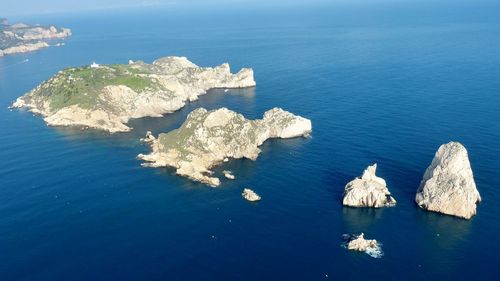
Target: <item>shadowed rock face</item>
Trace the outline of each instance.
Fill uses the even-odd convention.
[[[125,65],[94,65],[63,70],[14,102],[12,107],[17,108],[24,107],[35,113],[43,116],[45,121],[50,125],[59,126],[81,126],[104,130],[112,133],[117,132],[125,132],[132,129],[125,124],[132,118],[151,117],[159,117],[166,113],[170,113],[181,108],[189,101],[193,101],[210,89],[215,88],[239,88],[255,86],[252,69],[244,68],[236,74],[231,74],[228,63],[213,68],[197,66],[184,57],[165,57],[157,60],[151,64],[140,62],[131,62]]]
[[[139,154],[138,158],[147,162],[142,165],[153,167],[163,167],[168,166],[176,168],[177,174],[187,177],[193,180],[202,182],[212,186],[220,185],[220,179],[212,176],[210,168],[229,158],[241,158],[256,159],[260,152],[259,146],[266,140],[270,138],[289,138],[308,135],[312,130],[311,121],[278,108],[271,109],[265,113],[262,119],[249,120],[240,114],[225,108],[209,111],[201,107],[191,112],[181,127],[165,134],[161,134],[150,143],[152,151],[149,155]]]
[[[376,164],[367,167],[364,171],[362,176],[355,179],[347,184],[345,188],[343,200],[343,205],[354,207],[371,207],[378,208],[386,206],[393,206],[396,204],[396,200],[391,196],[386,184],[385,180],[375,175],[377,165]]]
[[[426,170],[420,185],[417,191],[415,200],[420,207],[427,210],[469,219],[476,214],[476,204],[480,202],[481,198],[476,186],[468,157],[467,151],[463,145],[457,142],[451,142],[440,146],[434,157],[430,165]]]

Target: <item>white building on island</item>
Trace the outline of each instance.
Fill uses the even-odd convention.
[[[98,68],[101,66],[99,64],[95,63],[95,61],[89,66],[92,68]]]

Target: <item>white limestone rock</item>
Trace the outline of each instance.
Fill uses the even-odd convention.
[[[261,197],[252,190],[248,188],[245,188],[242,193],[242,197],[248,201],[253,202],[262,200],[261,199]]]
[[[278,108],[271,109],[265,113],[263,119],[249,120],[240,114],[225,108],[209,111],[203,108],[198,108],[190,113],[180,128],[158,136],[155,141],[150,143],[152,152],[146,155],[140,154],[138,158],[144,160],[143,166],[156,167],[174,167],[177,174],[187,177],[193,180],[202,182],[212,186],[218,186],[220,182],[219,178],[212,176],[211,168],[229,158],[233,159],[246,158],[255,160],[261,151],[258,147],[269,138],[289,138],[308,135],[312,129],[311,121]]]
[[[363,233],[356,235],[348,235],[348,241],[346,246],[347,250],[364,252],[369,255],[375,258],[379,258],[383,256],[383,251],[382,253],[381,244],[377,240],[373,239],[365,239]]]
[[[396,204],[396,200],[391,196],[386,184],[385,180],[375,175],[377,166],[377,164],[375,164],[366,168],[361,176],[348,183],[345,188],[343,199],[343,205],[354,207],[372,207],[376,208],[393,206]]]
[[[199,95],[205,94],[209,89],[218,88],[237,88],[252,87],[256,85],[252,69],[243,68],[237,74],[232,74],[227,63],[214,67],[199,67],[184,57],[163,57],[150,64],[135,61],[131,64],[115,65],[101,65],[95,69],[89,66],[65,69],[15,101],[11,107],[16,108],[24,107],[35,113],[43,116],[47,124],[57,126],[80,126],[112,132],[124,132],[132,130],[126,124],[130,119],[145,117],[160,117],[164,114],[173,112],[183,107],[189,101],[196,101]]]
[[[476,204],[480,202],[481,198],[476,186],[468,157],[467,151],[463,145],[457,142],[450,142],[440,146],[433,159],[432,162],[425,172],[423,178],[417,191],[415,201],[422,208],[426,210],[459,217],[465,219],[469,219],[476,214]]]
[[[234,180],[236,178],[232,172],[230,171],[225,170],[221,172],[223,173],[223,174],[227,179]]]

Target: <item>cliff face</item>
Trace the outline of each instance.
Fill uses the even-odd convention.
[[[177,110],[183,107],[187,101],[193,101],[210,89],[215,88],[239,88],[255,86],[252,69],[244,68],[236,74],[231,74],[228,63],[213,68],[209,67],[199,67],[183,57],[166,57],[157,60],[151,64],[140,62],[133,62],[126,65],[95,65],[83,67],[65,69],[15,101],[12,106],[16,108],[25,107],[35,113],[43,116],[45,121],[50,125],[61,126],[82,126],[104,130],[112,133],[129,131],[131,129],[126,124],[129,119],[149,116],[158,117]]]
[[[476,186],[468,157],[467,151],[463,145],[457,142],[451,142],[440,146],[434,157],[430,165],[426,170],[420,185],[417,191],[415,200],[420,207],[427,210],[469,219],[476,214],[476,204],[480,202],[481,198]]]
[[[2,19],[0,26],[0,56],[33,51],[50,46],[48,45],[47,40],[64,38],[71,35],[71,30],[66,28],[58,28],[54,26],[48,26],[46,27],[37,25],[31,26],[21,23],[10,25],[7,23],[6,19]]]
[[[227,158],[241,158],[256,159],[260,152],[259,146],[266,140],[270,138],[289,138],[308,135],[312,129],[311,121],[278,108],[267,111],[262,119],[248,120],[242,115],[225,108],[210,111],[200,108],[191,112],[181,127],[166,134],[161,134],[155,139],[149,141],[152,151],[149,155],[140,154],[138,158],[145,161],[144,166],[157,167],[163,167],[167,166],[176,168],[177,174],[188,177],[193,180],[202,182],[212,186],[217,186],[221,183],[219,178],[212,176],[213,172],[209,169],[222,162]]]

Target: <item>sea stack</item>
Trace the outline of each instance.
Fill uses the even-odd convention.
[[[391,195],[386,185],[385,180],[375,175],[377,164],[373,164],[365,169],[361,177],[359,177],[346,184],[343,199],[343,205],[354,207],[371,207],[378,208],[388,206],[393,206],[396,204],[396,200]]]
[[[476,186],[468,157],[467,151],[463,145],[457,142],[450,142],[440,146],[424,175],[416,194],[416,203],[422,208],[426,210],[459,217],[465,219],[469,219],[476,214],[476,204],[480,202],[481,198]]]

